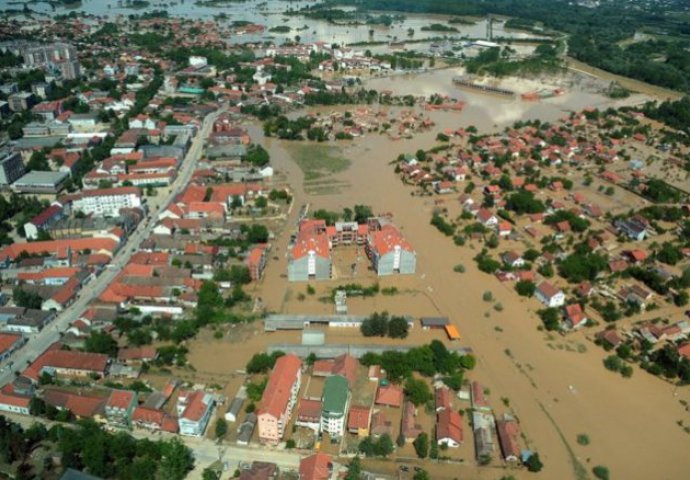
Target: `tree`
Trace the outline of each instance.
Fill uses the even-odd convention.
[[[96,353],[105,354],[111,357],[117,356],[118,348],[117,341],[108,333],[101,331],[92,331],[88,338],[85,341],[85,350],[89,352]]]
[[[383,337],[387,335],[389,331],[389,318],[388,313],[385,312],[381,313],[375,312],[362,322],[360,329],[362,334],[366,337],[375,336]]]
[[[416,471],[413,477],[413,480],[430,480],[431,478],[429,474],[426,470],[421,469],[421,470]]]
[[[222,439],[226,435],[228,427],[227,423],[225,419],[221,417],[219,417],[216,422],[215,427],[215,434],[217,439]]]
[[[41,296],[34,292],[25,291],[20,287],[15,287],[13,290],[13,298],[14,302],[17,306],[32,309],[36,309],[41,310],[42,300]]]
[[[543,322],[546,329],[550,331],[556,330],[560,327],[561,317],[560,311],[556,308],[549,307],[551,308],[541,309],[537,312]]]
[[[214,469],[210,467],[208,467],[203,470],[202,475],[202,480],[220,480],[220,473]]]
[[[367,205],[354,205],[354,221],[358,223],[358,224],[362,224],[366,222],[370,218],[374,216],[373,211],[371,207]]]
[[[395,448],[393,442],[391,438],[388,434],[383,434],[379,439],[376,445],[375,451],[377,456],[386,457],[391,454],[392,454]]]
[[[361,459],[357,456],[352,459],[348,465],[347,469],[347,473],[344,480],[359,480],[362,471],[361,466]]]
[[[525,463],[529,471],[535,473],[541,471],[543,467],[543,464],[539,458],[539,454],[535,452],[528,459]]]
[[[260,196],[255,200],[255,207],[258,208],[263,209],[267,207],[268,203],[266,197]]]
[[[418,457],[422,459],[428,457],[429,445],[429,439],[427,433],[421,432],[414,441],[413,444]]]
[[[161,478],[172,480],[184,480],[188,472],[192,470],[194,463],[194,458],[190,449],[183,444],[179,438],[175,437],[161,444],[161,456],[159,469]]]
[[[405,318],[400,316],[393,316],[390,320],[388,324],[388,334],[390,338],[395,338],[405,339],[408,335],[409,324]]]
[[[520,296],[532,297],[534,294],[536,289],[536,285],[532,281],[526,280],[520,280],[515,284],[515,288],[517,292]]]
[[[422,405],[431,400],[433,397],[429,387],[425,381],[413,378],[408,378],[406,382],[405,381],[404,391],[409,400],[416,406]]]

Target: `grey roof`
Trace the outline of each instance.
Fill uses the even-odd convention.
[[[368,317],[364,316],[346,315],[268,315],[264,320],[264,327],[265,331],[287,330],[301,330],[309,325],[316,324],[329,325],[335,323],[361,323]]]
[[[422,326],[437,326],[442,327],[450,324],[449,317],[421,317],[420,319]]]
[[[235,397],[230,404],[227,410],[226,409],[226,413],[230,413],[234,415],[236,419],[244,403],[245,399],[243,398]]]
[[[348,354],[356,358],[360,358],[365,354],[369,352],[380,354],[386,351],[391,351],[406,352],[415,347],[412,345],[364,345],[342,344],[310,345],[290,344],[274,344],[268,346],[267,351],[269,354],[277,351],[294,354],[304,359],[312,353],[319,358],[334,358],[343,354]],[[472,353],[472,349],[467,347],[456,347],[448,350],[464,354]]]
[[[253,413],[249,413],[241,424],[238,429],[239,434],[237,439],[238,443],[248,444],[251,439],[253,433],[257,422],[257,416]]]
[[[31,171],[23,176],[14,183],[14,186],[34,186],[39,185],[56,186],[66,178],[69,174],[66,172],[40,171]]]
[[[16,140],[15,143],[17,149],[28,149],[36,147],[52,147],[65,139],[65,136],[49,136],[45,137],[24,137]]]

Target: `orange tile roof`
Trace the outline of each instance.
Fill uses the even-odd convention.
[[[458,443],[463,442],[463,435],[462,416],[457,412],[448,408],[441,411],[437,414],[437,427],[436,435],[438,440],[449,438]]]
[[[319,452],[304,458],[300,461],[299,474],[300,480],[329,480],[330,478],[333,467],[331,455]]]
[[[8,258],[14,260],[24,251],[30,254],[40,254],[44,253],[55,254],[60,254],[65,252],[69,249],[76,252],[86,250],[97,252],[103,251],[112,253],[118,247],[118,242],[110,238],[79,238],[75,239],[70,239],[30,242],[31,243],[14,243],[3,248],[0,252],[0,259]]]
[[[347,426],[348,430],[361,429],[369,429],[370,413],[370,408],[363,406],[352,406],[350,409]]]
[[[291,393],[291,389],[296,379],[301,367],[301,360],[293,354],[289,354],[278,358],[262,397],[260,409],[258,415],[267,413],[277,418],[285,411],[289,401]]]
[[[56,267],[54,268],[48,268],[38,272],[19,272],[17,276],[18,279],[24,281],[42,281],[48,278],[72,277],[81,269],[74,267]]]
[[[104,373],[108,362],[108,356],[103,354],[90,353],[64,350],[60,350],[61,344],[57,342],[53,344],[34,361],[22,374],[36,381],[39,377],[42,369],[48,367],[92,371],[98,373]]]
[[[321,419],[322,403],[320,400],[308,399],[304,399],[300,400],[298,411],[298,419],[305,421],[316,419],[317,421]]]
[[[113,390],[110,395],[107,401],[106,406],[122,409],[127,409],[133,402],[135,397],[135,393],[131,391],[123,390]]]
[[[299,231],[295,244],[292,249],[292,259],[298,259],[308,255],[310,251],[314,251],[316,255],[325,258],[330,258],[330,252],[328,238],[327,234],[315,234],[310,231]]]
[[[385,405],[399,408],[402,404],[403,396],[403,391],[401,387],[394,385],[386,385],[384,386],[379,386],[378,390],[377,390],[375,403],[381,405]]]
[[[210,400],[206,397],[206,393],[200,390],[192,392],[187,392],[186,399],[186,407],[182,415],[183,418],[193,421],[197,421],[202,418],[204,414],[210,406],[209,404]]]
[[[387,224],[380,230],[372,233],[370,243],[380,256],[394,250],[398,246],[403,250],[410,252],[414,251],[411,245],[404,238],[397,228],[392,225]]]
[[[0,355],[7,351],[11,349],[18,341],[21,341],[22,337],[21,335],[10,334],[0,333]]]

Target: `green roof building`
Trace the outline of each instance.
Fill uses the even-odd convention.
[[[335,438],[341,437],[344,433],[346,415],[348,410],[350,398],[350,394],[347,381],[345,377],[338,375],[327,377],[324,386],[322,401],[321,429]]]

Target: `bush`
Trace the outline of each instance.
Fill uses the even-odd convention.
[[[465,273],[466,269],[464,265],[462,264],[458,264],[453,268],[454,272],[459,273]]]
[[[585,446],[590,444],[590,440],[587,434],[578,434],[577,437],[577,443],[580,445]]]
[[[592,472],[597,479],[602,480],[609,480],[610,476],[608,468],[604,466],[599,465],[594,467],[593,466]]]
[[[427,433],[421,432],[418,436],[414,441],[413,444],[418,457],[422,459],[428,457],[429,447],[429,439]]]
[[[535,473],[541,471],[543,467],[543,464],[540,459],[539,454],[535,452],[529,458],[525,463],[527,467],[528,471]]]
[[[487,291],[483,293],[482,297],[483,301],[488,302],[492,302],[493,300],[493,296],[492,292],[488,291]]]

